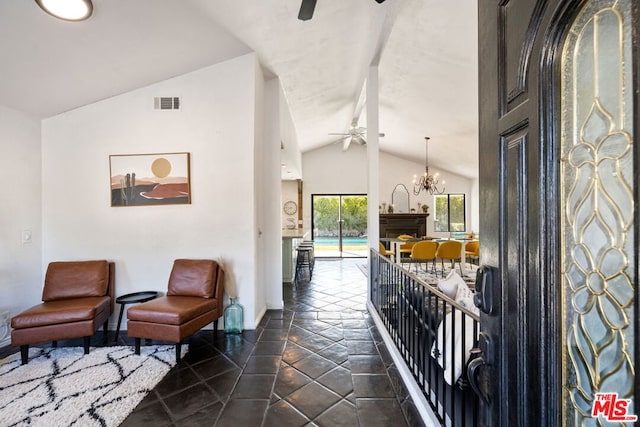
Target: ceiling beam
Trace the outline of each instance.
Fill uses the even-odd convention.
[[[365,69],[362,70],[358,93],[354,99],[353,106],[353,113],[351,123],[358,123],[360,119],[361,114],[366,103],[366,82],[371,66],[378,66],[383,52],[392,31],[393,26],[400,11],[405,4],[402,0],[386,4],[382,13],[376,16],[376,22],[374,26],[376,37],[371,37],[368,48],[370,52],[369,58],[371,58]],[[385,0],[375,0],[380,4]]]

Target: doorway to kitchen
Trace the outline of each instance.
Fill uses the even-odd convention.
[[[312,225],[315,256],[329,258],[343,258],[366,257],[368,249],[367,234],[367,196],[363,194],[313,194],[311,198],[312,210]]]

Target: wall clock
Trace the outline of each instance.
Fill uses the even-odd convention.
[[[297,211],[297,204],[293,201],[288,201],[284,203],[283,211],[288,215],[294,215]]]

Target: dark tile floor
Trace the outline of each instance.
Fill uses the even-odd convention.
[[[267,311],[256,330],[244,331],[241,336],[226,335],[221,332],[201,331],[188,339],[189,351],[180,364],[173,368],[121,425],[128,426],[381,426],[424,425],[375,326],[366,309],[366,279],[361,269],[366,261],[362,259],[340,260],[317,260],[312,280],[284,287],[285,309]],[[119,344],[132,344],[125,334],[120,334]],[[13,350],[1,349],[0,353],[3,357]],[[97,334],[95,338],[97,344],[102,334]]]

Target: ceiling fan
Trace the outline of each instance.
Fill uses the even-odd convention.
[[[347,133],[330,133],[327,135],[339,135],[342,137],[337,140],[333,142],[335,143],[342,142],[342,150],[345,151],[349,148],[350,144],[353,143],[360,145],[365,145],[366,143],[365,135],[367,131],[366,128],[357,126],[357,120],[353,120],[350,128]],[[380,133],[379,136],[384,138],[384,133]]]
[[[313,16],[313,15],[317,0],[302,0],[302,1],[298,17],[298,19],[305,21],[310,20]],[[386,0],[374,0],[380,4]]]

